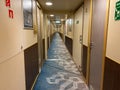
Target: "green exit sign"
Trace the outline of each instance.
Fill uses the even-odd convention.
[[[119,0],[116,2],[115,11],[115,20],[120,20],[120,0]]]

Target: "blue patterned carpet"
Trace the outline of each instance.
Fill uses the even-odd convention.
[[[33,90],[88,90],[88,88],[86,84],[84,82],[82,78],[81,74],[78,70],[74,62],[73,61],[71,56],[65,46],[61,38],[58,33],[56,33],[53,38],[51,45],[48,51],[48,58],[44,64],[41,71],[40,75],[39,75],[34,87]]]

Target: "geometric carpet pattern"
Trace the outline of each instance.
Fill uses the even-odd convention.
[[[89,90],[83,79],[81,74],[78,70],[78,69],[66,47],[63,42],[59,34],[57,33],[55,33],[53,37],[53,39],[51,43],[50,47],[48,51],[48,58],[45,62],[41,70],[41,73],[40,73],[33,89],[34,90]]]

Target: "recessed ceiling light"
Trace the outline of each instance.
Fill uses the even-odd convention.
[[[51,2],[46,2],[46,5],[49,6],[53,5],[53,3]]]
[[[50,16],[53,17],[55,15],[51,14]]]

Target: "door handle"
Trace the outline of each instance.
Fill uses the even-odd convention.
[[[94,46],[94,42],[90,42],[90,48],[91,50]]]
[[[82,44],[83,39],[82,35],[80,35],[79,40],[80,44]]]

